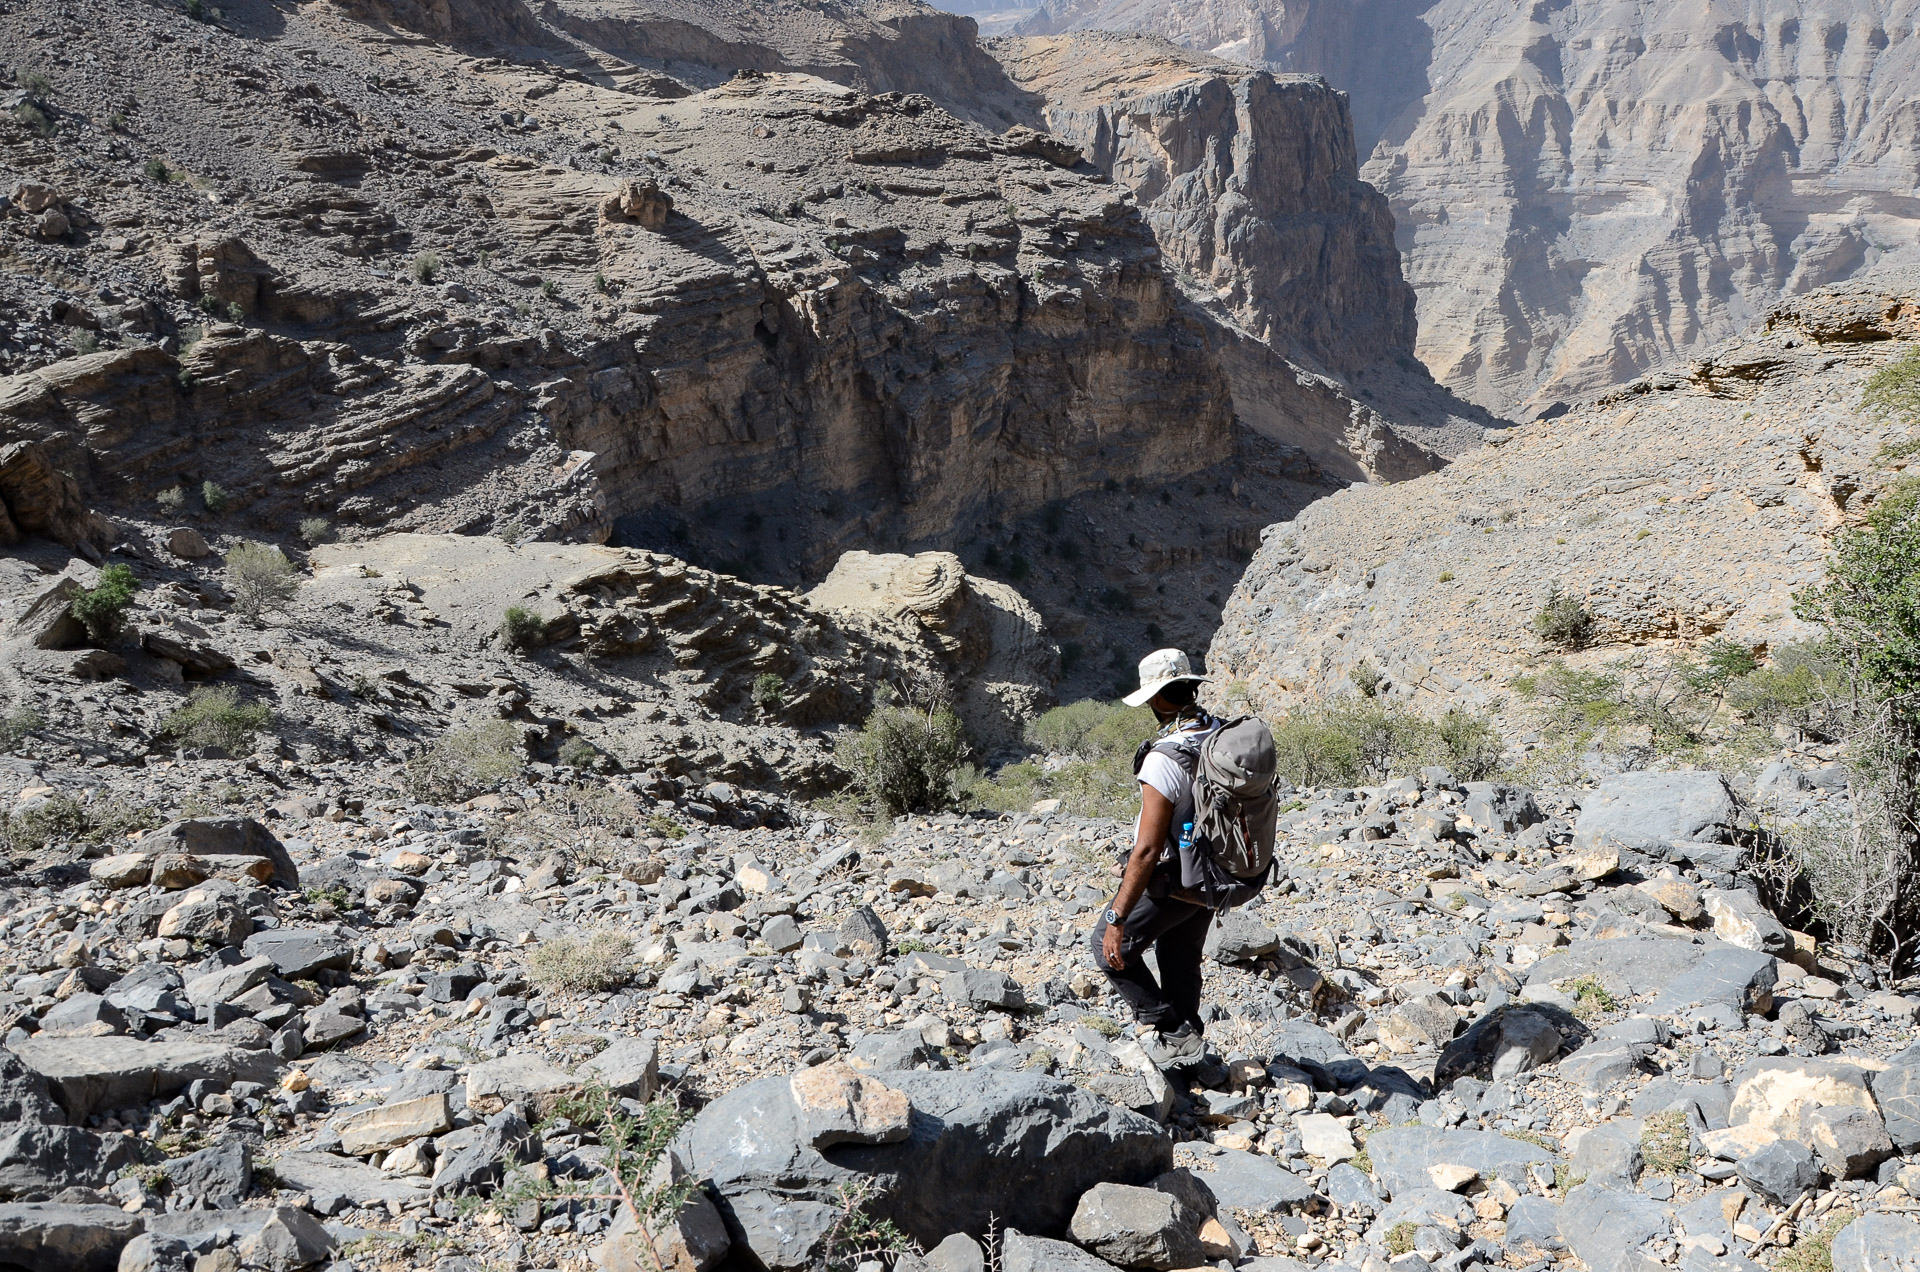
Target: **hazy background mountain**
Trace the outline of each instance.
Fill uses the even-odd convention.
[[[1920,208],[1915,202],[1915,4],[1908,0],[1796,0],[1524,3],[1478,0],[1046,0],[1014,28],[1027,35],[1108,28],[1152,32],[1194,49],[1285,71],[1318,73],[1349,94],[1364,178],[1389,196],[1407,276],[1418,292],[1419,356],[1445,385],[1487,407],[1520,417],[1623,381],[1667,359],[1695,355],[1753,321],[1779,300],[1913,254]]]

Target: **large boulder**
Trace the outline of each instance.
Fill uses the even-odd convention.
[[[29,1272],[116,1272],[122,1248],[145,1228],[144,1220],[115,1206],[44,1203],[0,1204],[0,1266],[25,1269]]]
[[[1835,1236],[1830,1246],[1833,1272],[1920,1272],[1920,1222],[1906,1216],[1882,1213],[1865,1215],[1852,1221]]]
[[[13,1047],[21,1062],[44,1078],[58,1102],[72,1119],[81,1120],[101,1110],[137,1105],[174,1094],[195,1080],[274,1082],[279,1063],[272,1055],[208,1042],[164,1039],[145,1041],[130,1037],[118,1036],[80,1039],[25,1039]]]
[[[40,442],[16,441],[0,446],[0,545],[13,545],[28,536],[46,537],[75,549],[97,561],[116,536],[111,523],[86,506],[76,479],[58,467]]]
[[[1545,985],[1592,976],[1621,1000],[1655,994],[1650,1010],[1657,1014],[1675,1014],[1693,1007],[1718,1004],[1756,1015],[1771,1012],[1778,965],[1771,955],[1716,941],[1700,944],[1657,937],[1623,937],[1610,939],[1579,940],[1532,965],[1526,975],[1528,985]]]
[[[0,1198],[53,1194],[70,1187],[100,1188],[109,1183],[114,1173],[132,1159],[127,1141],[119,1135],[104,1137],[78,1127],[31,1122],[0,1125]]]
[[[1595,791],[1583,797],[1574,833],[1574,847],[1581,851],[1606,847],[1622,848],[1661,859],[1671,858],[1677,845],[1691,842],[1728,843],[1742,822],[1739,802],[1723,775],[1711,772],[1630,772],[1607,778]]]
[[[300,884],[298,869],[283,844],[261,823],[251,818],[228,817],[224,818],[186,819],[172,822],[142,837],[131,851],[152,855],[166,853],[196,856],[248,856],[269,859],[274,864],[274,883],[289,888],[298,888]]]
[[[1099,1181],[1144,1184],[1171,1167],[1172,1145],[1158,1124],[1070,1085],[1031,1072],[977,1072],[894,1071],[866,1076],[905,1096],[911,1108],[908,1138],[895,1143],[814,1145],[787,1076],[767,1078],[736,1089],[707,1106],[674,1144],[675,1157],[714,1194],[736,1246],[773,1272],[816,1266],[838,1207],[836,1188],[864,1178],[876,1189],[871,1211],[927,1246],[954,1232],[984,1232],[991,1221],[1035,1233],[1063,1233],[1082,1193]]]
[[[1457,1166],[1470,1168],[1486,1179],[1495,1176],[1512,1181],[1524,1180],[1528,1167],[1536,1164],[1555,1165],[1560,1160],[1557,1155],[1539,1145],[1487,1131],[1453,1130],[1422,1126],[1385,1127],[1368,1137],[1367,1147],[1379,1182],[1393,1195],[1434,1187],[1433,1167]]]

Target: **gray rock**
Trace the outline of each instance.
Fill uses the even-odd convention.
[[[782,914],[769,918],[761,927],[760,938],[777,953],[784,953],[800,947],[805,935],[797,922],[790,916]]]
[[[0,1122],[33,1122],[61,1125],[68,1119],[52,1098],[46,1079],[21,1061],[13,1052],[0,1047]]]
[[[1224,1207],[1276,1212],[1304,1202],[1315,1194],[1306,1181],[1277,1164],[1272,1158],[1240,1150],[1221,1148],[1201,1141],[1187,1146],[1195,1152],[1200,1168],[1196,1173]]]
[[[1792,936],[1754,894],[1743,891],[1712,889],[1703,894],[1702,900],[1712,920],[1714,933],[1725,941],[1745,949],[1764,952],[1779,957],[1790,957],[1794,948]]]
[[[146,1226],[140,1216],[128,1214],[115,1206],[44,1203],[0,1204],[0,1265],[23,1268],[30,1272],[116,1272],[121,1249]]]
[[[391,1201],[404,1205],[423,1204],[431,1199],[431,1187],[425,1179],[389,1176],[377,1168],[361,1162],[327,1153],[294,1151],[283,1153],[269,1164],[284,1187],[308,1193],[316,1198],[342,1197],[355,1206],[384,1206]]]
[[[1403,1192],[1434,1187],[1428,1168],[1440,1165],[1458,1165],[1476,1169],[1484,1178],[1496,1174],[1508,1180],[1523,1180],[1529,1167],[1538,1163],[1550,1167],[1560,1160],[1557,1155],[1537,1145],[1488,1131],[1448,1130],[1426,1126],[1404,1126],[1381,1129],[1368,1137],[1367,1147],[1375,1168],[1374,1175],[1392,1196]]]
[[[1073,1245],[1064,1242],[1027,1235],[1014,1227],[1003,1232],[1000,1265],[1001,1272],[1112,1272],[1113,1265]]]
[[[1920,1150],[1920,1063],[1897,1063],[1872,1077],[1872,1091],[1884,1117],[1887,1131],[1894,1145],[1904,1154],[1912,1155]]]
[[[1834,1272],[1920,1272],[1920,1221],[1901,1215],[1880,1213],[1865,1215],[1852,1221],[1836,1235],[1831,1244],[1831,1254]]]
[[[228,1136],[212,1147],[165,1162],[162,1168],[174,1195],[199,1203],[209,1208],[225,1210],[239,1206],[251,1190],[253,1178],[251,1156],[245,1141],[237,1136]]]
[[[1545,1250],[1564,1245],[1560,1229],[1559,1206],[1545,1197],[1523,1195],[1508,1209],[1506,1240],[1510,1247],[1529,1245]]]
[[[239,1255],[248,1266],[271,1272],[294,1272],[329,1259],[336,1249],[336,1243],[327,1230],[303,1210],[292,1207],[275,1207],[260,1229],[239,1244]]]
[[[1693,1007],[1720,1003],[1746,1013],[1766,1014],[1772,1010],[1772,992],[1777,980],[1777,964],[1771,956],[1713,940],[1701,945],[1658,937],[1624,937],[1615,939],[1579,940],[1532,965],[1527,974],[1527,986],[1542,986],[1593,975],[1612,993],[1623,1000],[1649,994],[1658,995],[1648,1010],[1656,1014],[1676,1014]]]
[[[249,957],[265,957],[271,961],[277,974],[288,979],[310,978],[315,972],[324,969],[344,970],[350,967],[355,951],[354,943],[341,936],[322,930],[277,928],[254,933],[243,943],[242,952]]]
[[[619,1095],[642,1101],[650,1100],[658,1090],[658,1045],[650,1039],[628,1037],[616,1040],[603,1051],[577,1067],[574,1076],[583,1080],[597,1080]]]
[[[1815,1151],[1829,1174],[1839,1180],[1870,1178],[1882,1162],[1894,1156],[1895,1150],[1882,1117],[1873,1109],[1833,1106],[1814,1110],[1808,1118]]]
[[[1628,1192],[1587,1184],[1570,1189],[1559,1212],[1559,1230],[1568,1247],[1594,1272],[1642,1272],[1646,1261],[1638,1252],[1648,1240],[1671,1232],[1671,1223],[1665,1208],[1651,1199]]]
[[[939,1054],[928,1046],[920,1030],[907,1029],[896,1032],[884,1032],[865,1035],[847,1056],[848,1063],[855,1068],[868,1072],[882,1072],[912,1069],[923,1063],[933,1063]]]
[[[1639,1141],[1642,1125],[1637,1119],[1626,1119],[1596,1126],[1581,1137],[1571,1157],[1570,1168],[1573,1177],[1584,1177],[1595,1185],[1629,1187],[1638,1180],[1644,1164]]]
[[[0,1197],[14,1198],[29,1194],[56,1193],[68,1187],[102,1188],[117,1169],[131,1160],[128,1143],[117,1134],[108,1139],[78,1127],[34,1122],[0,1124]]]
[[[1437,994],[1428,993],[1417,996],[1395,1007],[1380,1025],[1380,1038],[1391,1050],[1403,1053],[1416,1050],[1440,1050],[1453,1040],[1462,1022],[1451,1003]]]
[[[1790,1204],[1819,1180],[1820,1167],[1811,1149],[1795,1140],[1779,1139],[1737,1162],[1736,1172],[1741,1181],[1764,1196],[1782,1204]]]
[[[1629,772],[1606,778],[1595,791],[1583,795],[1574,831],[1574,846],[1581,850],[1614,846],[1666,860],[1675,842],[1727,842],[1742,821],[1739,802],[1721,774],[1709,772]]]
[[[836,1186],[859,1176],[869,1176],[879,1192],[874,1217],[891,1220],[924,1245],[956,1232],[985,1232],[990,1217],[1023,1230],[1062,1231],[1081,1193],[1097,1182],[1145,1183],[1171,1167],[1171,1145],[1155,1122],[1103,1102],[1090,1093],[1035,1073],[999,1069],[976,1072],[913,1071],[876,1074],[884,1084],[906,1095],[912,1107],[910,1137],[895,1144],[834,1146],[827,1156],[803,1141],[787,1077],[766,1078],[736,1089],[707,1105],[676,1143],[675,1154],[694,1177],[709,1181],[736,1245],[775,1272],[812,1266],[834,1217]]]
[[[986,1272],[987,1264],[985,1253],[979,1242],[964,1233],[953,1233],[926,1252],[925,1261],[933,1272]]]
[[[1244,910],[1231,910],[1209,928],[1204,947],[1206,955],[1223,964],[1255,961],[1278,950],[1281,944],[1280,935]]]
[[[888,947],[888,931],[872,906],[863,905],[849,914],[842,924],[838,934],[841,941],[850,947],[863,943],[871,946],[871,956],[877,956],[885,953]]]
[[[1326,1192],[1328,1199],[1344,1210],[1377,1211],[1383,1202],[1370,1178],[1356,1167],[1344,1162],[1331,1168],[1327,1173]]]
[[[251,989],[264,983],[275,970],[274,960],[264,957],[251,957],[237,964],[200,975],[187,982],[185,990],[188,1001],[197,1007],[229,1002]]]
[[[150,1015],[170,1015],[183,1019],[192,1019],[194,1015],[192,1005],[186,1001],[183,978],[177,969],[165,963],[148,963],[137,966],[110,986],[105,995],[108,1001],[123,1009],[134,1009]]]
[[[40,1018],[41,1032],[44,1036],[56,1038],[79,1038],[107,1036],[126,1032],[127,1021],[123,1010],[99,994],[78,993],[59,1003]]]
[[[1558,1069],[1562,1078],[1592,1092],[1600,1092],[1649,1068],[1650,1047],[1617,1039],[1597,1038],[1560,1062]]]
[[[990,970],[970,968],[964,971],[948,973],[941,978],[941,990],[950,1001],[979,1010],[989,1009],[1022,1010],[1026,1004],[1024,993],[1019,983],[1005,973]]]
[[[1073,1241],[1098,1257],[1127,1268],[1182,1269],[1205,1262],[1205,1254],[1196,1233],[1203,1216],[1195,1213],[1170,1193],[1139,1186],[1099,1183],[1082,1195],[1067,1229]]]
[[[134,845],[132,851],[149,854],[182,853],[198,856],[244,856],[264,858],[274,863],[274,883],[289,888],[298,888],[300,884],[298,869],[283,844],[261,823],[251,818],[231,817],[208,819],[187,819],[170,823],[145,836]]]
[[[218,1044],[161,1038],[147,1042],[123,1036],[77,1040],[26,1039],[14,1047],[19,1060],[44,1077],[55,1097],[71,1118],[81,1119],[101,1110],[128,1106],[171,1095],[195,1080],[275,1082],[279,1065],[272,1055]]]
[[[1560,1031],[1541,1009],[1518,1005],[1508,1005],[1493,1009],[1476,1020],[1466,1031],[1445,1046],[1435,1068],[1435,1085],[1441,1087],[1469,1074],[1503,1082],[1549,1062],[1559,1053],[1563,1040]]]
[[[539,1154],[539,1138],[513,1109],[505,1109],[487,1118],[481,1133],[464,1148],[444,1160],[432,1180],[434,1192],[445,1196],[488,1195],[498,1188],[508,1168],[535,1159]]]

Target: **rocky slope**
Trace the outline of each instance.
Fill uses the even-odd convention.
[[[1535,7],[1393,0],[1364,4],[1049,0],[1020,31],[1124,29],[1157,33],[1194,49],[1281,70],[1318,73],[1351,95],[1366,177],[1389,197],[1419,308],[1421,357],[1442,383],[1496,411],[1524,415],[1607,388],[1669,358],[1697,355],[1761,317],[1777,299],[1849,277],[1913,250],[1914,218],[1899,192],[1913,181],[1916,153],[1905,107],[1912,90],[1913,36],[1905,4],[1775,0],[1742,6],[1665,3],[1627,8],[1598,2]]]
[[[1717,774],[1624,775],[1592,790],[1531,792],[1428,775],[1363,790],[1298,791],[1283,821],[1283,874],[1208,938],[1207,1059],[1183,1074],[1157,1070],[1086,962],[1085,935],[1126,826],[1045,815],[902,819],[879,844],[768,795],[747,802],[668,783],[637,799],[584,799],[578,773],[537,765],[466,804],[408,793],[380,763],[156,758],[145,766],[71,763],[54,746],[5,765],[11,843],[44,835],[0,880],[0,945],[8,961],[0,1146],[0,1259],[30,1267],[186,1269],[192,1259],[289,1272],[333,1259],[369,1269],[505,1261],[576,1271],[653,1266],[614,1193],[623,1113],[661,1094],[695,1116],[672,1150],[695,1193],[660,1235],[676,1267],[812,1268],[851,1252],[836,1190],[851,1185],[927,1254],[879,1255],[892,1268],[1008,1267],[1319,1266],[1673,1266],[1703,1272],[1804,1259],[1831,1242],[1835,1272],[1873,1269],[1920,1237],[1915,987],[1781,925],[1754,898],[1737,837],[1750,815]],[[209,789],[225,791],[226,815],[159,822],[193,808]]]
[[[1531,632],[1530,619],[1554,583],[1583,601],[1597,620],[1593,646],[1570,659],[1578,667],[1602,666],[1645,648],[1685,649],[1716,636],[1759,650],[1809,633],[1791,614],[1792,591],[1820,578],[1833,531],[1860,514],[1907,461],[1885,459],[1881,449],[1909,432],[1904,423],[1858,409],[1862,381],[1920,337],[1913,285],[1844,284],[1783,305],[1752,331],[1680,371],[1649,376],[1560,417],[1528,425],[1435,475],[1385,491],[1349,489],[1264,532],[1262,547],[1230,600],[1208,661],[1218,675],[1244,681],[1253,700],[1271,708],[1346,689],[1349,672],[1364,659],[1385,670],[1391,692],[1431,703],[1484,708],[1506,696],[1513,676],[1554,653]]]

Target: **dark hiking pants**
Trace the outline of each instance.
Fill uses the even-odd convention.
[[[1102,949],[1107,924],[1103,910],[1092,933],[1093,964],[1106,974],[1116,992],[1127,1001],[1139,1021],[1162,1032],[1173,1032],[1184,1022],[1203,1033],[1203,1025],[1198,1014],[1202,995],[1202,962],[1204,941],[1214,913],[1205,907],[1167,898],[1155,899],[1143,894],[1123,921],[1122,943],[1123,969],[1108,968]],[[1143,953],[1150,947],[1154,950],[1160,973],[1158,980],[1144,962]]]

